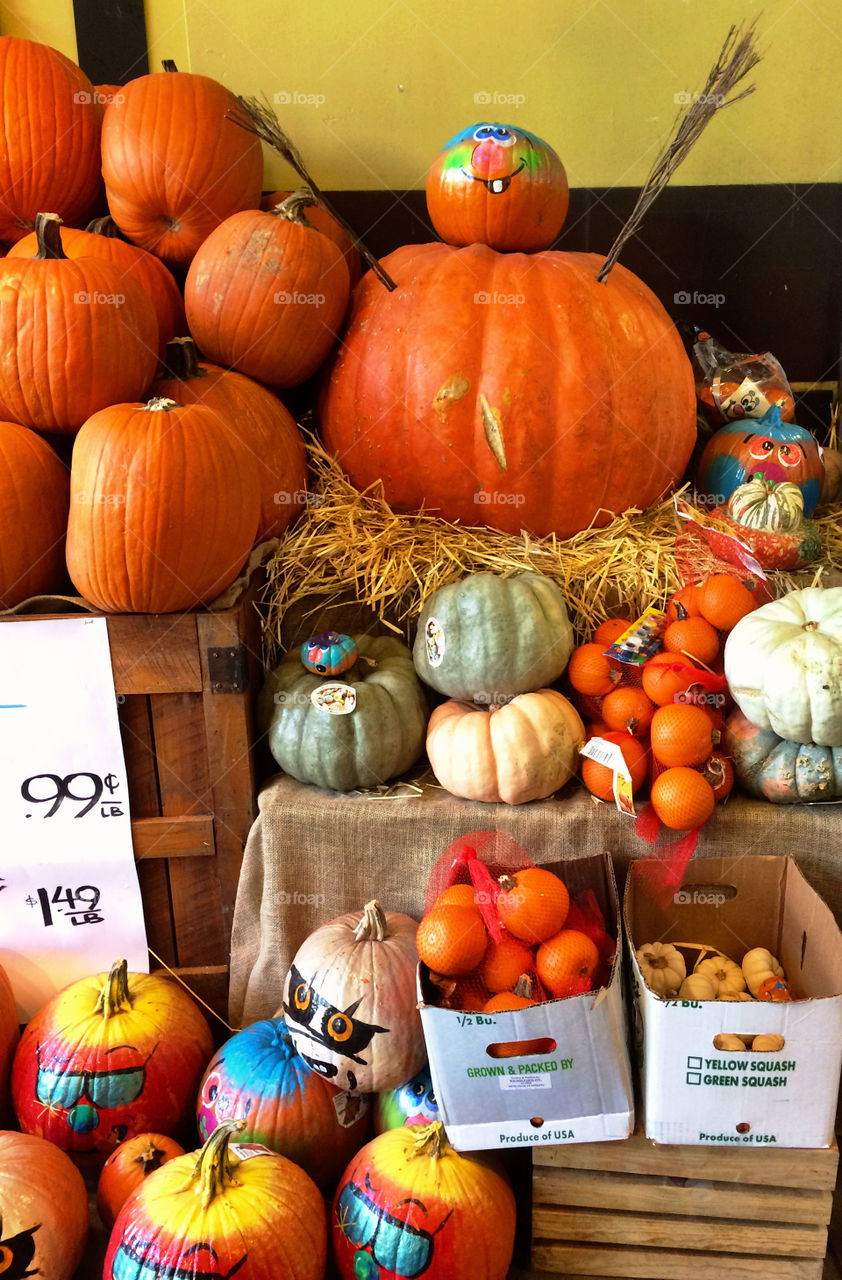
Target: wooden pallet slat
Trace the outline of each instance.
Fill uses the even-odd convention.
[[[136,860],[163,858],[192,857],[214,857],[214,840],[213,819],[210,815],[195,814],[176,817],[151,817],[132,821],[132,834],[134,851]]]
[[[164,615],[126,615],[114,614],[107,617],[107,622],[115,693],[119,696],[142,694],[202,692],[202,678],[197,646],[196,614]]]
[[[803,1280],[821,1280],[824,1261],[814,1258],[754,1257],[730,1253],[706,1253],[623,1246],[596,1246],[535,1241],[532,1250],[532,1268],[557,1275],[611,1278],[622,1277],[626,1280],[725,1280]]]

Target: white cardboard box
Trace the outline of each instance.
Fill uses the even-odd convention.
[[[595,891],[609,931],[619,939],[608,987],[573,997],[548,1001],[522,1010],[488,1015],[441,1009],[430,1003],[435,993],[425,967],[418,966],[419,1005],[436,1098],[449,1139],[456,1149],[469,1150],[620,1139],[628,1138],[634,1127],[634,1105],[627,1041],[628,1019],[623,993],[617,892],[610,857],[603,855],[543,865],[562,876],[572,898],[588,887]],[[525,1056],[497,1057],[488,1048],[506,1041],[549,1041],[538,1051]]]
[[[631,864],[626,886],[623,917],[630,951],[637,1048],[642,1050],[643,1104],[645,1136],[660,1143],[798,1147],[828,1147],[833,1141],[842,1056],[842,935],[829,908],[807,883],[791,856],[745,856],[727,859],[694,859],[671,903],[659,906],[646,891],[641,862]],[[665,1001],[645,986],[633,951],[653,941],[702,943],[715,947],[738,963],[753,947],[766,947],[781,963],[796,999],[791,1003],[695,1001]],[[784,1046],[776,1052],[720,1052],[713,1046],[714,1037],[726,1032],[750,1036],[761,1033],[783,1036]]]

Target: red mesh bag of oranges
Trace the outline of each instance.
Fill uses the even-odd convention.
[[[604,916],[593,890],[584,890],[572,898],[562,876],[551,869],[534,865],[515,840],[498,831],[473,832],[456,840],[437,861],[429,878],[425,911],[416,936],[419,958],[427,967],[443,1008],[491,1012],[517,1009],[549,999],[581,994],[604,984],[609,978],[617,941],[608,934]]]

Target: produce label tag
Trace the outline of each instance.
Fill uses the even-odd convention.
[[[18,619],[0,625],[0,826],[4,859],[0,874],[0,962],[8,974],[23,1022],[61,988],[90,974],[109,970],[115,959],[126,958],[130,972],[148,972],[149,963],[141,897],[133,851],[127,782],[105,619],[84,617],[60,620]]]
[[[756,382],[751,377],[746,377],[736,390],[722,398],[719,377],[714,380],[713,389],[714,399],[722,416],[730,420],[741,420],[745,418],[760,418],[771,408],[770,402]]]
[[[257,1143],[239,1143],[229,1142],[229,1150],[241,1163],[254,1157],[264,1155],[274,1156],[276,1153],[264,1145]]]
[[[642,665],[660,649],[662,638],[667,622],[666,614],[650,605],[643,614],[624,631],[617,638],[604,652],[604,656],[622,663],[638,666]]]
[[[310,698],[311,703],[318,709],[332,715],[343,715],[352,713],[356,706],[356,691],[353,686],[339,682],[329,682],[321,685],[312,691]]]
[[[593,737],[580,748],[580,754],[610,768],[613,775],[612,788],[616,806],[620,812],[631,816],[635,816],[631,775],[619,745],[598,737]]]
[[[340,1125],[346,1128],[351,1126],[368,1113],[370,1106],[370,1098],[366,1095],[346,1091],[342,1091],[337,1093],[333,1099],[333,1103],[337,1119]]]
[[[435,617],[431,616],[427,621],[424,634],[428,661],[430,666],[434,668],[439,666],[444,658],[446,649],[444,628]]]

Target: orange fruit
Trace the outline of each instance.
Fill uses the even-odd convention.
[[[656,778],[652,785],[650,797],[653,808],[663,825],[673,830],[688,831],[704,825],[713,812],[716,803],[713,788],[701,773],[689,767],[675,767],[667,769]]]
[[[702,585],[700,606],[703,618],[713,627],[719,630],[730,631],[740,619],[757,608],[758,604],[750,590],[734,576],[724,573],[711,575]]]
[[[574,650],[570,659],[567,672],[570,683],[577,692],[592,696],[600,696],[608,692],[620,680],[620,672],[613,667],[603,653],[604,645],[591,642],[579,646]]]
[[[556,998],[576,994],[590,989],[593,974],[599,962],[599,951],[592,939],[582,932],[572,929],[563,929],[538,947],[536,958],[536,967],[539,979],[550,993]]]
[[[735,778],[733,766],[730,759],[720,752],[714,751],[706,762],[701,772],[713,789],[715,802],[719,803],[728,797],[733,787]]]
[[[625,731],[637,737],[644,737],[649,729],[655,710],[655,705],[642,688],[635,686],[618,686],[605,695],[600,708],[603,720],[610,731]]]
[[[498,895],[496,905],[499,918],[509,933],[531,945],[553,935],[563,926],[569,907],[569,895],[565,885],[557,875],[541,867],[531,867],[500,878],[501,891]]]
[[[586,730],[586,739],[596,736],[604,736],[611,731],[608,725],[602,721],[596,721],[587,723]]]
[[[483,1010],[489,993],[479,985],[473,976],[465,980],[456,980],[453,984],[453,989],[441,1002],[442,1007],[467,1012],[478,1012]]]
[[[475,900],[475,889],[473,885],[459,884],[454,884],[441,892],[436,898],[431,909],[434,910],[443,905],[459,905],[478,909]]]
[[[485,955],[479,970],[479,975],[488,991],[494,993],[506,991],[514,987],[521,975],[534,970],[534,957],[531,949],[522,941],[514,937],[504,936],[499,942],[489,939]]]
[[[472,972],[484,957],[488,939],[482,917],[476,908],[457,904],[446,904],[430,911],[419,924],[416,936],[416,945],[420,960],[436,973],[448,976],[459,976]]]
[[[719,654],[719,639],[713,626],[702,617],[690,617],[670,624],[666,629],[663,639],[664,651],[686,655],[691,660],[706,665],[711,664]]]
[[[633,792],[637,791],[646,779],[648,771],[648,752],[640,740],[625,732],[611,732],[602,736],[608,741],[618,745],[630,772]],[[609,766],[585,757],[582,761],[581,772],[582,780],[590,792],[602,800],[613,801],[613,771]]]
[[[700,615],[700,588],[696,585],[689,585],[681,588],[673,594],[667,605],[666,612],[668,625],[675,621]]]
[[[687,703],[675,703],[658,708],[653,717],[650,734],[651,749],[656,760],[666,767],[699,765],[707,760],[713,749],[712,733],[713,727],[710,716],[700,707]]]
[[[605,620],[597,626],[592,638],[593,642],[605,648],[614,642],[631,624],[631,620],[626,618],[612,618]]]
[[[494,994],[483,1006],[483,1012],[493,1012],[517,1010],[538,1003],[533,999],[519,995],[509,991]]]
[[[683,655],[661,652],[649,659],[642,668],[642,679],[644,691],[655,704],[662,705],[673,702],[677,694],[687,691],[691,685],[697,681],[699,672]],[[683,666],[689,669],[672,671],[671,666]]]

